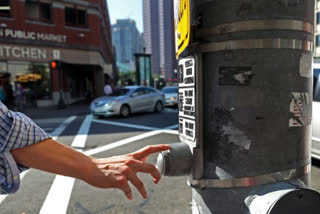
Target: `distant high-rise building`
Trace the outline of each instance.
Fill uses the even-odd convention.
[[[160,74],[160,55],[159,48],[160,50],[159,35],[159,2],[156,0],[143,0],[143,13],[144,43],[146,49],[146,53],[151,55],[151,70],[153,74]]]
[[[159,0],[159,26],[160,38],[159,43],[160,41],[160,67],[162,71],[164,71],[166,80],[173,77],[174,76],[173,72],[176,67],[175,48],[174,25],[174,4],[172,0]]]
[[[315,17],[316,15],[316,21],[315,26],[316,24],[315,31],[315,50],[314,55],[316,58],[316,60],[319,64],[320,62],[319,58],[320,56],[320,1],[318,0],[316,2],[316,8],[315,13],[316,11]]]
[[[174,69],[176,68],[175,52],[174,33],[174,21],[173,0],[161,0],[157,1],[151,0],[143,0],[143,11],[144,33],[144,40],[147,54],[151,54],[152,72],[154,74],[164,74],[166,80],[173,76]]]
[[[116,53],[117,63],[123,63],[130,64],[133,68],[135,63],[135,59],[134,54],[137,53],[142,53],[143,51],[143,40],[136,26],[136,24],[134,20],[128,19],[121,19],[116,21],[116,24],[112,25],[112,40],[114,47],[115,45]]]

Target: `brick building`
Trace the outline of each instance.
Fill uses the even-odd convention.
[[[7,4],[11,7],[7,11],[4,6],[0,11],[0,82],[8,92],[11,84],[14,90],[16,83],[22,84],[29,98],[39,106],[54,105],[58,103],[61,94],[67,104],[75,102],[88,96],[95,97],[103,95],[104,79],[107,76],[113,77],[114,68],[110,21],[106,1],[102,0],[2,0],[2,5]]]

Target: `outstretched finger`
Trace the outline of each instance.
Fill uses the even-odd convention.
[[[132,200],[132,192],[130,187],[127,181],[125,182],[124,182],[119,186],[119,190],[120,188],[124,193],[128,199],[128,200]]]
[[[129,176],[128,174],[128,178],[130,181],[136,188],[140,193],[143,198],[146,199],[147,197],[147,192],[145,187],[143,183],[140,179],[136,174],[132,172],[132,174],[131,172]]]
[[[142,159],[150,155],[151,154],[167,150],[171,148],[170,145],[161,144],[159,145],[150,145],[143,148],[133,153],[134,158],[138,159]]]

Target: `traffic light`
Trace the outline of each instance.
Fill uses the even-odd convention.
[[[54,60],[50,62],[50,67],[51,69],[55,69],[60,70],[61,68],[61,62],[59,61]]]
[[[50,64],[51,69],[56,69],[57,65],[56,61],[51,61]]]

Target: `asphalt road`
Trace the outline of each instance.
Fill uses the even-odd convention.
[[[128,201],[122,192],[118,190],[111,190],[99,189],[92,187],[81,181],[51,174],[32,169],[22,174],[22,182],[20,190],[16,194],[5,196],[0,196],[0,214],[49,214],[72,213],[83,214],[119,214],[123,213],[127,214],[181,214],[191,213],[190,205],[191,197],[191,189],[186,185],[187,177],[162,178],[159,184],[155,185],[149,175],[139,174],[139,175],[146,185],[149,198],[145,201],[133,187],[134,197],[133,201]],[[135,115],[129,118],[93,118],[89,115],[85,115],[74,117],[42,119],[37,119],[36,122],[43,127],[61,142],[87,153],[95,157],[107,157],[131,152],[151,144],[174,143],[179,141],[177,133],[177,109],[168,109],[161,113],[151,113]],[[314,161],[312,169],[312,187],[320,191],[320,161]],[[156,155],[150,157],[149,162],[155,163],[156,159]]]
[[[190,213],[191,190],[187,186],[185,177],[175,178],[169,178],[163,177],[159,184],[155,185],[150,175],[138,174],[145,183],[148,193],[149,198],[145,201],[133,187],[134,197],[133,201],[128,201],[122,192],[118,190],[109,190],[95,188],[90,186],[84,182],[32,169],[23,174],[22,183],[20,189],[16,194],[0,197],[0,213],[27,214],[44,213],[42,214],[59,213],[95,214],[112,213],[136,213],[140,214],[159,213]],[[168,109],[161,113],[151,113],[135,115],[129,118],[104,118],[98,119],[86,115],[70,118],[65,118],[37,119],[36,122],[50,132],[60,141],[68,145],[84,151],[90,151],[96,157],[107,157],[131,152],[151,144],[171,143],[178,142],[177,127],[177,109]],[[84,141],[85,145],[81,146],[77,145],[82,139],[75,140],[77,135],[87,136]],[[156,155],[152,155],[149,160],[152,164],[156,162]],[[166,130],[172,131],[166,134]],[[113,146],[108,148],[106,145]]]

